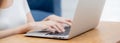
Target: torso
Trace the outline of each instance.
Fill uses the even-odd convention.
[[[25,5],[24,0],[13,0],[13,4],[9,7],[4,9],[0,9],[0,30],[3,29],[14,28],[18,26],[22,25],[26,23],[26,12],[25,7],[24,3]],[[26,1],[27,0],[25,0],[25,1]]]

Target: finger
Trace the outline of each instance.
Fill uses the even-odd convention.
[[[56,25],[59,29],[60,31],[65,32],[65,30],[63,26],[61,25],[63,24],[58,24],[60,23],[56,24]]]
[[[67,21],[72,23],[72,20],[70,19],[64,19]]]
[[[62,22],[71,26],[72,24],[73,23],[66,21],[64,21]]]
[[[56,25],[52,27],[58,32],[61,33],[61,32],[57,26]]]
[[[65,19],[64,18],[57,21],[60,23],[64,23],[67,24],[71,26],[72,25],[71,20]]]
[[[65,23],[71,26],[73,24],[70,22],[65,21],[67,22]]]
[[[55,33],[56,30],[51,27],[49,27],[50,32]]]

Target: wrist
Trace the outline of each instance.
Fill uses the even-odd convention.
[[[17,32],[17,34],[25,33],[29,31],[30,29],[28,24],[25,24],[25,25],[18,27]]]

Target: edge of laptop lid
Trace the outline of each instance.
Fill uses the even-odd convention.
[[[79,0],[78,6],[77,7],[76,12],[74,16],[73,23],[72,27],[71,27],[68,39],[78,35],[91,29],[96,27],[98,25],[102,11],[105,3],[105,0]]]

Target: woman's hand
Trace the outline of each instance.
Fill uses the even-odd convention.
[[[63,23],[62,24],[64,23],[67,24],[71,26],[72,25],[72,21],[69,19],[63,18],[55,15],[51,15],[49,16],[42,21],[48,21],[49,20],[54,21],[59,23]]]
[[[61,26],[63,25],[54,21],[40,21],[42,22],[37,22],[29,23],[29,27],[30,31],[35,31],[46,30],[54,33],[56,31],[60,33],[65,31],[64,26]]]

